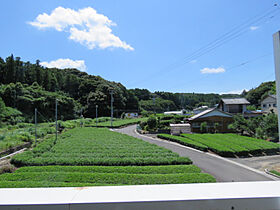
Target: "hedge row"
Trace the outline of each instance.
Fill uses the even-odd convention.
[[[0,181],[0,188],[29,188],[48,187],[76,187],[95,186],[105,186],[107,185],[105,184],[97,183],[87,183],[69,182],[57,182],[39,181]],[[110,186],[114,184],[112,184],[106,184]]]
[[[174,141],[172,142],[177,142],[184,145],[192,147],[198,149],[198,150],[207,151],[208,147],[198,142],[194,141],[193,140],[178,136],[174,136],[169,134],[158,134],[157,137],[167,140]]]
[[[162,166],[37,166],[23,167],[18,169],[15,173],[30,172],[69,172],[92,173],[116,173],[137,174],[165,174],[188,173],[199,173],[202,171],[197,166],[193,165],[168,165],[164,166],[160,165]]]
[[[190,139],[194,141],[202,144],[208,147],[208,149],[222,156],[229,157],[234,157],[235,151],[230,148],[226,146],[221,145],[218,143],[214,141],[208,140],[198,135],[194,134],[182,134],[183,138]]]
[[[23,172],[19,173],[14,173],[4,174],[0,175],[0,181],[17,181],[52,182],[58,182],[81,183],[85,183],[87,186],[87,183],[99,184],[103,185],[104,184],[132,185],[153,184],[168,184],[191,183],[200,183],[215,182],[215,179],[211,175],[203,173],[187,173],[183,174],[179,173],[175,174],[136,174],[114,173],[98,173],[62,172]]]
[[[186,139],[191,140],[204,145],[208,147],[208,149],[222,156],[229,157],[234,157],[235,155],[242,156],[247,156],[250,154],[262,154],[262,152],[269,153],[275,153],[279,151],[279,145],[275,143],[269,142],[259,139],[252,138],[250,137],[240,136],[236,134],[182,134],[180,135]]]

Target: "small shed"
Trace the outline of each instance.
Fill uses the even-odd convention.
[[[201,128],[201,123],[206,122],[207,124],[207,131],[205,132],[215,132],[215,128],[219,132],[223,133],[232,132],[232,130],[228,129],[228,125],[232,123],[233,121],[233,115],[229,113],[220,110],[216,108],[213,108],[206,110],[188,119],[191,125],[191,132],[200,133],[201,133],[200,126]],[[218,125],[217,127],[215,126]]]
[[[172,135],[180,135],[182,133],[191,133],[191,125],[188,123],[184,123],[186,124],[170,124],[170,131]]]

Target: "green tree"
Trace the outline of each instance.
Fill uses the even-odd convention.
[[[157,118],[153,116],[152,116],[148,118],[147,122],[148,130],[151,131],[155,131],[157,128],[157,123],[158,125],[157,120]]]
[[[207,122],[202,122],[200,125],[200,130],[202,133],[206,133],[207,131]]]

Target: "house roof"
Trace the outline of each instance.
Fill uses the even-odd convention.
[[[190,121],[194,120],[203,116],[204,115],[205,115],[213,111],[217,111],[223,114],[225,114],[229,116],[230,118],[232,115],[226,112],[220,110],[216,108],[211,108],[209,109],[208,109],[198,114],[193,116],[194,117],[189,118]]]
[[[221,100],[226,104],[249,104],[251,103],[244,98],[240,98],[226,99],[222,98]]]

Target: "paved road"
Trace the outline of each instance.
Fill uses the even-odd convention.
[[[163,140],[161,140],[141,135],[135,132],[136,125],[132,125],[125,128],[119,129],[115,129],[115,131],[129,135],[143,140],[166,148],[172,151],[177,153],[181,156],[186,156],[190,158],[193,162],[196,165],[200,168],[205,172],[210,174],[214,176],[218,182],[230,182],[235,181],[233,182],[252,181],[265,181],[278,180],[278,179],[265,173],[252,168],[249,168],[245,166],[230,160],[212,154],[199,151],[183,146],[179,144]]]

